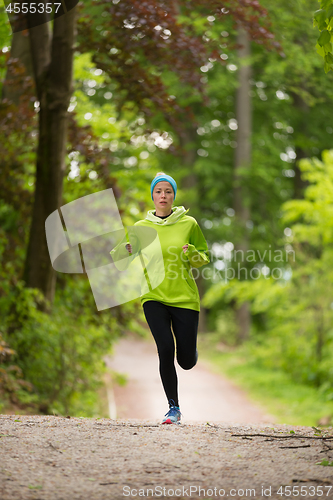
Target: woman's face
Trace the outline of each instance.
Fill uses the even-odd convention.
[[[172,187],[170,183],[166,181],[159,181],[155,186],[153,192],[153,198],[156,210],[157,210],[169,213],[171,209],[174,198],[174,192]]]

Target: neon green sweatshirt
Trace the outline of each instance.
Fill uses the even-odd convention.
[[[195,219],[187,214],[188,210],[182,206],[172,208],[172,214],[164,219],[154,215],[154,210],[149,210],[145,219],[136,222],[133,227],[129,229],[129,241],[132,246],[132,255],[124,248],[128,241],[124,238],[110,253],[118,270],[122,271],[128,268],[133,259],[140,255],[141,261],[144,267],[144,276],[141,287],[141,305],[150,300],[155,300],[173,306],[192,309],[200,311],[200,299],[198,289],[191,271],[191,267],[198,268],[210,262],[207,244],[200,227]],[[188,243],[188,250],[184,253],[182,247]],[[157,231],[158,239],[156,233],[150,229]]]

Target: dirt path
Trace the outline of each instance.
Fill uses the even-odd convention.
[[[181,407],[184,417],[180,426],[159,424],[166,404],[158,372],[158,362],[154,343],[126,340],[119,342],[115,355],[109,362],[111,367],[129,375],[128,387],[115,389],[116,407],[111,404],[111,412],[118,412],[120,419],[106,419],[69,418],[52,416],[30,416],[0,415],[0,500],[116,500],[126,498],[213,499],[217,498],[282,500],[286,498],[333,499],[333,468],[316,464],[324,459],[332,460],[333,430],[326,431],[332,440],[319,438],[312,428],[272,424],[272,419],[248,401],[244,393],[222,378],[211,373],[202,361],[191,371],[178,370],[181,396]]]
[[[155,344],[153,340],[142,340],[125,337],[116,344],[114,356],[106,361],[110,368],[127,376],[128,381],[126,386],[114,386],[114,392],[112,404],[114,413],[110,415],[122,418],[156,419],[158,423],[168,409],[167,402],[159,375],[158,358]],[[244,392],[225,378],[211,372],[207,364],[202,361],[199,354],[198,363],[194,368],[188,371],[181,369],[176,362],[176,368],[178,376],[179,399],[184,421],[221,422],[257,424],[258,423],[274,423],[274,417],[266,414],[263,410],[251,403]]]
[[[153,421],[66,418],[53,416],[14,416],[0,415],[0,500],[107,500],[142,497],[213,499],[213,498],[258,499],[269,498],[274,500],[299,496],[306,499],[333,498],[333,467],[324,467],[315,463],[329,457],[322,440],[315,436],[312,428],[277,425],[273,427],[262,424],[254,426],[221,424],[212,426],[198,423],[178,426],[162,426]]]

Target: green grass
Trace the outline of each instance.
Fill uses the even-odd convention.
[[[287,374],[279,370],[257,367],[250,355],[246,352],[246,348],[230,349],[224,352],[218,349],[213,334],[199,334],[198,345],[200,358],[209,362],[213,371],[226,376],[241,388],[245,390],[250,400],[261,407],[263,411],[275,417],[275,423],[282,424],[312,426],[318,425],[318,420],[323,416],[333,415],[333,402],[328,402],[315,388],[302,384],[295,384]]]

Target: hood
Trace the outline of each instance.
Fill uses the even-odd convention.
[[[170,216],[165,219],[162,219],[154,215],[155,209],[149,210],[145,219],[159,225],[168,225],[175,224],[181,218],[189,211],[189,209],[185,210],[184,206],[178,206],[180,207],[175,206],[177,207],[172,207],[172,212],[173,212]]]

